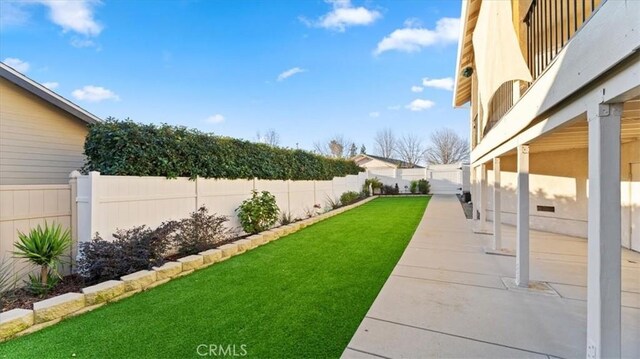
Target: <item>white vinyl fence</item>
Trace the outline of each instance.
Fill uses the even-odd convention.
[[[410,188],[411,181],[422,179],[429,180],[432,194],[460,194],[464,191],[469,191],[469,184],[470,180],[469,171],[469,166],[458,163],[459,164],[437,165],[430,165],[425,168],[397,169],[383,168],[370,168],[367,172],[369,178],[379,178],[383,184],[394,186],[397,184],[401,193],[408,193]]]
[[[78,242],[90,241],[98,233],[107,240],[118,229],[127,229],[138,225],[156,226],[164,221],[184,218],[201,206],[206,206],[210,212],[230,217],[230,226],[240,227],[235,210],[242,201],[250,197],[252,190],[268,191],[274,195],[281,212],[290,213],[293,218],[304,218],[306,211],[312,211],[315,204],[319,204],[324,208],[328,199],[338,199],[342,193],[349,191],[361,191],[366,177],[366,173],[336,178],[326,181],[242,180],[210,179],[198,178],[194,180],[186,178],[168,179],[161,177],[107,176],[92,171],[89,175],[77,175]]]
[[[44,225],[45,221],[50,224],[60,224],[64,230],[71,229],[72,220],[71,191],[71,185],[1,185],[0,190],[0,257],[9,262],[12,274],[15,278],[22,278],[31,271],[32,267],[23,260],[13,260],[14,243],[18,240],[18,231],[27,233],[38,225]],[[72,248],[66,259],[72,258]],[[68,266],[63,269],[68,272]]]

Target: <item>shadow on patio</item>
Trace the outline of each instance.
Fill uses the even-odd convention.
[[[531,230],[531,279],[549,283],[555,294],[527,293],[507,289],[503,279],[515,277],[515,257],[484,254],[483,248],[490,244],[492,236],[472,233],[471,223],[466,220],[458,200],[455,196],[434,196],[408,247],[343,354],[346,358],[390,357],[586,357],[587,242],[583,239]],[[622,353],[624,357],[640,357],[640,253],[622,249]],[[506,248],[515,248],[515,227],[503,225],[503,243]]]

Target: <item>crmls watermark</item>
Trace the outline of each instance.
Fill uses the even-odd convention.
[[[233,344],[201,344],[197,346],[196,351],[199,356],[224,357],[242,357],[247,355],[248,353],[246,348],[246,344],[237,345]]]

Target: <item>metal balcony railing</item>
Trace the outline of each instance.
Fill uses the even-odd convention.
[[[514,104],[514,81],[509,81],[501,85],[495,93],[489,105],[487,123],[483,132],[483,138],[491,129],[511,108]]]
[[[534,80],[540,75],[553,60],[565,45],[593,13],[604,0],[533,0],[524,19],[526,25],[527,49],[527,62]]]

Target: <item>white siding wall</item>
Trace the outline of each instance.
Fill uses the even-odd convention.
[[[68,184],[70,172],[79,168],[84,164],[83,147],[87,129],[85,123],[45,102],[21,88],[0,77],[0,185],[49,184]]]

